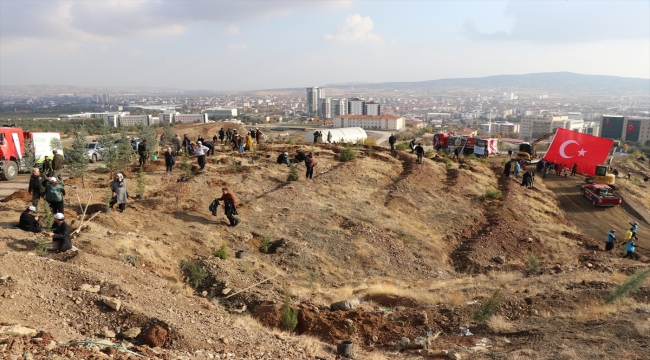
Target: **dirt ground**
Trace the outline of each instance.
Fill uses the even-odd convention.
[[[82,251],[37,256],[37,245],[44,237],[5,227],[15,223],[29,201],[21,191],[0,203],[0,277],[0,325],[19,324],[41,331],[63,343],[78,340],[107,341],[153,358],[336,359],[336,344],[343,340],[354,341],[354,359],[445,359],[440,351],[454,352],[466,359],[525,359],[644,358],[650,338],[650,289],[646,286],[612,306],[602,300],[629,275],[648,268],[647,256],[635,261],[602,251],[605,232],[585,221],[607,221],[605,228],[629,220],[624,208],[596,209],[573,192],[579,179],[546,179],[530,190],[502,177],[498,157],[491,164],[475,160],[447,165],[444,158],[427,159],[419,165],[410,154],[375,148],[353,147],[355,161],[338,161],[343,148],[335,145],[279,142],[275,140],[242,156],[220,148],[203,171],[192,170],[187,182],[177,182],[182,172],[180,160],[172,174],[165,174],[163,161],[150,162],[145,169],[145,198],[135,199],[138,167],[124,168],[130,197],[125,212],[101,213],[111,177],[107,170],[93,169],[86,176],[84,189],[79,179],[68,179],[64,214],[74,230],[82,226],[72,242]],[[48,349],[49,341],[3,335],[0,326],[0,354],[21,356],[28,351],[37,359],[66,353],[60,345]],[[287,181],[288,167],[274,163],[281,150],[295,155],[296,150],[315,152],[314,180],[305,180],[303,163],[296,166],[299,181]],[[236,195],[241,225],[229,228],[221,206],[214,217],[207,208],[226,186]],[[285,300],[298,311],[295,332],[280,331]],[[72,347],[73,358],[103,357],[108,351],[85,344]],[[189,273],[181,270],[181,261],[195,260],[205,275],[192,289]],[[214,131],[211,124],[178,127],[192,137]],[[476,314],[495,299],[497,305],[488,320],[477,320]],[[116,312],[105,304],[103,296],[121,300],[122,308]],[[332,311],[330,304],[348,299],[351,310]],[[212,254],[225,243],[230,258],[221,260]],[[151,342],[153,328],[166,330],[158,345]],[[143,331],[131,339],[127,329],[137,327]],[[405,336],[416,345],[400,346]],[[460,337],[462,326],[474,334]],[[90,208],[84,218],[81,210],[88,202]],[[243,258],[234,258],[237,250],[245,251]],[[272,244],[267,252],[260,249],[264,243]],[[502,196],[485,196],[496,189]],[[90,224],[80,222],[95,215]],[[626,192],[643,190],[630,186]]]

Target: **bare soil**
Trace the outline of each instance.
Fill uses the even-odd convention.
[[[580,179],[538,178],[534,190],[503,178],[496,158],[491,164],[473,160],[447,167],[439,158],[416,165],[414,155],[377,148],[353,148],[359,157],[350,163],[338,161],[339,145],[266,143],[261,149],[241,155],[218,148],[203,172],[195,170],[182,183],[180,165],[167,175],[161,160],[145,166],[146,189],[144,199],[134,199],[138,166],[125,169],[129,199],[125,212],[99,213],[72,241],[82,251],[36,256],[36,246],[43,236],[4,228],[17,222],[19,214],[31,200],[20,191],[1,203],[0,274],[11,277],[0,284],[0,324],[19,324],[48,333],[41,340],[0,335],[0,355],[29,353],[39,359],[63,354],[71,358],[128,357],[117,349],[84,345],[46,349],[49,341],[104,340],[146,356],[157,358],[238,358],[334,359],[336,344],[345,339],[354,341],[354,359],[441,358],[440,350],[457,352],[465,358],[487,359],[540,358],[644,358],[650,338],[650,289],[646,286],[613,306],[602,299],[628,276],[649,267],[645,256],[638,261],[620,258],[620,254],[601,251],[609,226],[623,227],[631,218],[624,208],[595,209],[575,191]],[[87,218],[102,210],[111,175],[95,168],[83,179],[67,179],[65,215],[74,230],[81,225],[83,207],[91,194]],[[317,153],[314,181],[304,179],[304,165],[297,164],[300,181],[287,182],[288,167],[274,163],[281,150],[294,155],[297,149]],[[229,228],[221,206],[214,217],[207,208],[226,186],[236,195],[241,225]],[[292,334],[278,330],[285,296],[298,311],[298,325]],[[189,275],[180,269],[181,260],[196,259],[206,274],[195,290],[187,285]],[[482,323],[473,316],[495,293],[501,299],[489,321]],[[399,339],[430,336],[428,349],[396,349]],[[213,134],[212,124],[173,127],[192,136]],[[347,299],[359,305],[348,311],[330,311],[330,303]],[[116,312],[104,304],[102,297],[120,299],[123,307]],[[124,331],[135,326],[143,330],[135,339],[124,339]],[[223,261],[212,254],[225,243],[230,257]],[[501,190],[502,198],[486,200],[486,190]],[[97,293],[81,290],[84,284],[100,286]],[[259,249],[264,240],[274,243],[267,253]],[[460,326],[470,329],[472,336],[460,336]],[[539,269],[532,266],[531,258],[539,259]],[[233,253],[242,250],[245,257],[236,259]],[[106,331],[115,332],[115,338],[106,338]]]

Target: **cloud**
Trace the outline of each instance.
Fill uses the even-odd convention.
[[[373,20],[369,17],[363,17],[358,14],[348,15],[342,22],[337,25],[336,34],[327,34],[323,36],[325,40],[330,41],[350,43],[354,42],[359,43],[377,43],[383,41],[382,37],[371,32],[374,26]]]
[[[610,40],[622,40],[647,39],[650,32],[648,17],[650,10],[650,2],[644,1],[618,1],[614,2],[600,1],[546,1],[511,1],[507,6],[504,14],[513,19],[513,26],[508,31],[486,32],[481,31],[473,21],[464,22],[461,33],[470,39],[480,41],[490,40],[495,41],[526,41],[540,43],[573,43],[596,42]]]
[[[247,45],[245,44],[229,44],[228,46],[228,50],[230,51],[239,52],[247,50]]]
[[[226,29],[226,33],[229,35],[238,35],[240,34],[240,30],[238,25],[232,24]]]
[[[230,24],[229,33],[239,29],[234,23],[253,19],[287,15],[301,8],[310,7],[318,7],[329,9],[348,5],[349,1],[334,1],[330,2],[278,0],[250,1],[218,1],[206,0],[184,1],[137,1],[115,0],[93,1],[58,0],[0,1],[0,38],[34,38],[73,37],[77,39],[118,38],[164,34],[175,34],[184,32],[188,27],[200,22]]]

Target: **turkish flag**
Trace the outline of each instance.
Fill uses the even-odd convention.
[[[555,136],[543,159],[557,164],[561,164],[570,168],[577,163],[577,171],[587,174],[595,175],[596,165],[604,164],[608,157],[613,144],[613,140],[590,135],[561,128],[558,128]]]
[[[627,127],[627,133],[633,133],[635,129],[635,128],[634,124],[628,124]]]

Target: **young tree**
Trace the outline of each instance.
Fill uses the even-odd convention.
[[[165,145],[172,145],[174,136],[174,132],[173,131],[170,123],[166,122],[165,121],[163,128],[163,132],[165,140],[164,146]]]
[[[82,181],[82,185],[85,189],[84,176],[86,171],[88,167],[89,161],[88,153],[86,145],[86,133],[84,128],[74,134],[74,141],[71,149],[69,154],[70,164],[70,169],[73,176],[77,177],[81,177]]]
[[[138,125],[138,137],[139,137],[141,141],[146,140],[147,140],[149,153],[154,153],[154,152],[157,147],[156,135],[155,132],[151,126],[144,126],[140,125],[139,127]]]
[[[59,138],[52,138],[50,141],[50,150],[52,151],[56,149],[57,150],[63,150],[63,147],[61,142]]]
[[[120,128],[119,142],[116,149],[115,155],[117,163],[116,164],[116,169],[121,170],[127,167],[134,160],[136,155],[135,151],[132,146],[126,130],[125,128]]]
[[[115,145],[116,137],[108,126],[104,126],[100,132],[99,141],[99,147],[98,151],[100,154],[106,166],[111,173],[111,178],[115,170],[117,162],[116,153],[116,147]]]

